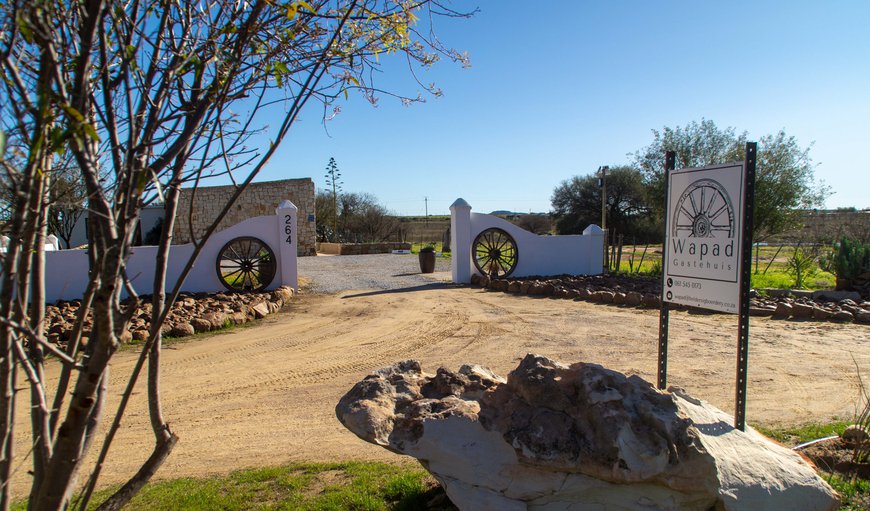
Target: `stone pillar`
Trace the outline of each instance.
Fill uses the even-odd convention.
[[[450,206],[451,216],[451,248],[452,252],[451,265],[453,283],[467,284],[471,282],[471,207],[464,199],[459,198]]]
[[[278,269],[279,285],[291,286],[294,290],[298,290],[297,255],[297,251],[299,231],[298,226],[298,208],[288,200],[283,200],[276,209],[277,220],[278,250]]]

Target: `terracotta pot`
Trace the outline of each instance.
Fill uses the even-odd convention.
[[[436,261],[434,252],[419,252],[419,261],[420,265],[421,273],[433,273],[435,268]]]

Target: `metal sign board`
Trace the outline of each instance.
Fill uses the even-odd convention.
[[[744,190],[746,179],[744,162],[706,167],[674,170],[667,173],[668,187],[663,277],[663,301],[735,314],[739,312],[741,264],[743,250],[742,233]]]

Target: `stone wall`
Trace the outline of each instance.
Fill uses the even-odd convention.
[[[274,215],[276,208],[281,201],[288,199],[298,208],[297,234],[298,238],[298,255],[302,256],[315,255],[315,186],[311,178],[302,178],[252,183],[238,199],[232,209],[219,225],[218,230],[225,229],[249,218],[264,215]],[[194,235],[201,236],[234,192],[235,186],[200,187],[196,191],[195,199],[192,215],[192,224]],[[173,244],[189,243],[191,239],[187,218],[193,196],[193,189],[183,189],[179,198],[178,215],[174,230]]]
[[[394,250],[411,250],[411,243],[391,242],[356,244],[346,244],[322,242],[318,244],[320,253],[335,255],[353,255],[376,254],[390,253]]]

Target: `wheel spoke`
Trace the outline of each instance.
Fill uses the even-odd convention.
[[[700,190],[700,202],[702,209],[702,211],[705,205],[705,195],[706,187],[702,187]]]
[[[244,272],[241,272],[233,278],[231,285],[232,286],[234,287],[238,285],[239,281],[243,279],[244,277]]]
[[[244,260],[244,257],[237,251],[235,246],[233,245],[235,244],[232,244],[227,247],[230,252],[231,250],[236,257],[236,260],[240,261]]]
[[[240,268],[244,265],[243,264],[242,262],[231,259],[225,259],[221,260],[221,267],[224,268],[231,269],[236,268]]]
[[[229,273],[224,274],[224,278],[226,279],[235,274],[237,274],[245,271],[241,268],[238,269]]]
[[[714,193],[710,199],[710,200],[705,209],[705,213],[711,211],[716,200],[717,196],[718,195]]]
[[[684,214],[690,218],[694,218],[693,214],[688,211],[683,204],[682,206],[681,204],[681,209]]]
[[[709,218],[711,222],[717,219],[722,213],[722,212],[727,211],[727,204],[725,204],[718,210],[712,215]]]
[[[493,240],[494,233],[488,233],[485,238],[487,242],[486,246],[491,251],[494,247],[494,238]]]

